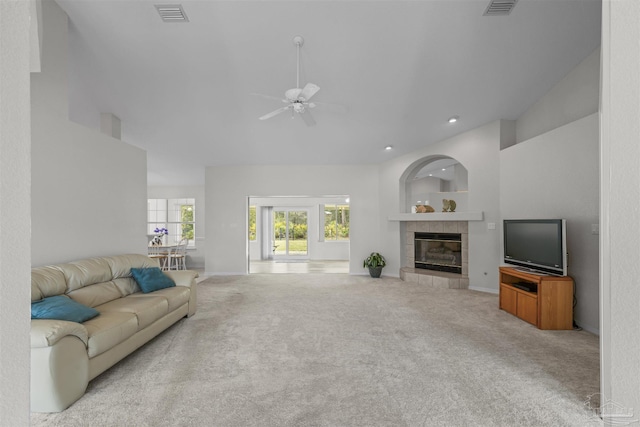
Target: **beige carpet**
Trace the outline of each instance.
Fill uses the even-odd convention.
[[[338,274],[317,275],[257,275],[209,278],[199,284],[198,314],[189,319],[185,319],[91,382],[85,396],[61,414],[32,414],[33,426],[526,426],[598,425],[584,402],[598,392],[599,378],[598,338],[584,331],[541,331],[499,310],[497,296],[466,290],[436,290],[390,278],[376,279]]]

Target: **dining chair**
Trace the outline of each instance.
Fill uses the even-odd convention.
[[[165,248],[161,246],[156,246],[152,245],[148,247],[148,256],[149,258],[158,260],[161,270],[167,270],[169,266],[168,264],[169,258],[169,254]]]
[[[168,256],[168,270],[186,270],[186,250],[188,243],[188,239],[182,239],[176,247],[171,249]]]

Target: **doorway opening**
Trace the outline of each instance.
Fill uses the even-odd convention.
[[[349,273],[349,244],[350,198],[346,196],[306,196],[248,197],[248,270],[250,274],[261,273]]]

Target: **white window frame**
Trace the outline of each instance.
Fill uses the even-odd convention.
[[[188,240],[188,247],[195,248],[196,219],[195,210],[195,198],[185,198],[163,199],[157,199],[148,199],[147,218],[147,235],[154,235],[154,228],[165,228],[169,230],[168,236],[164,239],[164,243],[168,245],[177,244],[181,240],[183,224],[193,224],[194,238]],[[181,221],[181,206],[188,205],[192,206],[194,216],[192,221]]]
[[[350,203],[327,203],[320,205],[319,216],[320,229],[319,235],[320,241],[329,243],[350,242]],[[325,223],[326,215],[326,208],[327,206],[331,207],[337,210],[338,207],[347,207],[349,211],[349,238],[339,239],[337,237],[338,234],[336,229],[336,238],[332,239],[327,239],[325,236],[325,229],[326,221]]]

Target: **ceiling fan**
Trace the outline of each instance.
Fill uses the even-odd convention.
[[[321,88],[313,83],[307,83],[304,88],[300,88],[300,48],[304,45],[304,40],[302,36],[295,36],[292,41],[297,48],[297,60],[296,87],[286,91],[284,99],[256,93],[252,93],[252,95],[260,96],[272,99],[277,99],[287,104],[286,105],[260,117],[259,120],[267,120],[286,111],[290,110],[293,118],[296,114],[305,122],[307,126],[314,126],[316,123],[309,110],[315,108],[317,104],[309,101]]]

